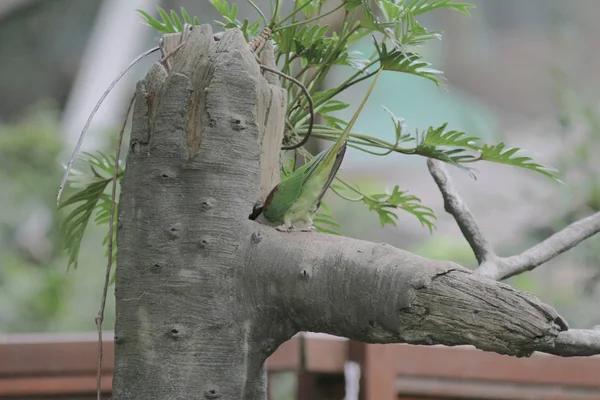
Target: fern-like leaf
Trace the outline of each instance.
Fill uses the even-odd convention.
[[[405,52],[399,48],[395,48],[390,51],[388,49],[386,43],[378,44],[374,38],[374,44],[379,55],[379,59],[382,65],[384,70],[396,71],[411,74],[425,78],[433,82],[439,87],[441,84],[441,76],[442,72],[436,69],[430,68],[430,63],[423,61],[417,53],[411,52]]]
[[[326,59],[334,60],[334,64],[349,64],[348,55],[346,46],[339,46],[340,37],[335,33],[331,36],[325,36],[330,26],[328,25],[321,26],[316,24],[311,26],[303,26],[301,29],[296,26],[292,26],[279,30],[273,37],[277,45],[278,50],[282,53],[291,53],[301,60],[303,66],[310,65],[319,65]]]
[[[161,20],[155,18],[149,14],[142,10],[136,10],[143,18],[146,23],[158,31],[164,33],[175,33],[181,31],[181,27],[177,30],[177,23],[174,23],[169,16],[169,15],[162,7],[157,7],[157,11],[161,19]]]
[[[477,149],[479,148],[475,143],[481,139],[474,136],[469,136],[463,132],[454,130],[446,131],[447,123],[445,123],[437,128],[429,127],[423,137],[422,143],[434,146],[442,146],[461,147]]]
[[[417,15],[432,11],[438,9],[444,8],[458,11],[466,15],[466,16],[470,16],[469,8],[475,8],[475,6],[470,4],[464,3],[458,3],[451,0],[406,0],[401,2],[401,6],[411,11],[413,15]]]
[[[112,180],[115,162],[114,157],[110,157],[101,152],[96,154],[84,153],[81,158],[90,165],[91,174],[86,174],[79,172],[73,174],[69,181],[69,187],[80,189],[59,205],[59,210],[72,206],[74,207],[60,224],[63,235],[63,247],[68,255],[68,268],[72,267],[77,268],[80,248],[83,237],[90,220],[95,214],[94,223],[99,224],[108,222],[110,211],[110,196],[104,193]],[[118,178],[122,177],[124,169],[120,168]]]
[[[96,207],[110,180],[99,180],[91,183],[86,187],[73,195],[62,203],[58,209],[62,209],[68,206],[78,204],[62,222],[61,226],[63,233],[63,246],[68,254],[68,268],[72,267],[77,268],[78,262],[78,258],[82,240],[89,221],[93,214]]]
[[[515,166],[531,170],[539,173],[562,183],[558,178],[556,174],[557,170],[551,167],[540,164],[534,161],[530,156],[526,155],[523,149],[507,147],[503,142],[495,145],[484,145],[479,148],[481,153],[478,159],[482,160]]]
[[[368,205],[369,209],[377,212],[382,226],[389,224],[396,226],[396,220],[398,217],[394,210],[401,209],[408,212],[416,217],[422,225],[427,227],[431,232],[435,228],[434,221],[436,217],[432,209],[421,204],[421,200],[417,197],[413,195],[409,195],[406,191],[400,191],[398,186],[396,185],[389,194],[376,194],[362,200]]]

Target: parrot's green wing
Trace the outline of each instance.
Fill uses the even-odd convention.
[[[315,157],[301,167],[296,170],[285,179],[278,184],[270,193],[264,203],[263,215],[267,221],[281,221],[283,216],[302,194],[303,185],[310,174],[307,175],[307,170],[312,168],[321,154]]]
[[[318,175],[329,166],[322,163],[332,148],[323,151],[309,161],[304,165],[295,171],[287,178],[274,188],[265,201],[263,215],[269,221],[281,221],[284,215],[289,209],[299,198],[306,187],[306,183],[312,178],[318,179],[322,179],[323,183],[319,192],[315,193],[315,204],[320,205],[321,200],[331,183],[340,167],[345,151],[347,145],[344,144],[338,153],[326,179]]]

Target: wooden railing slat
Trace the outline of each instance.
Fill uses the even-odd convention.
[[[306,374],[343,374],[345,361],[352,360],[361,363],[361,400],[371,400],[377,395],[377,400],[414,398],[420,396],[443,399],[445,395],[459,397],[496,399],[489,393],[504,394],[502,398],[521,399],[536,398],[552,400],[585,400],[600,399],[600,356],[589,357],[564,358],[535,353],[531,358],[517,358],[488,353],[464,346],[457,347],[396,345],[367,345],[325,335],[304,335],[302,346],[298,335],[283,344],[267,361],[265,367],[268,372],[297,371]],[[34,395],[90,395],[95,392],[97,351],[96,335],[91,333],[71,335],[20,335],[0,336],[0,398]],[[114,345],[111,332],[104,332],[103,392],[110,392],[114,360]],[[392,393],[401,393],[400,397],[392,396]]]

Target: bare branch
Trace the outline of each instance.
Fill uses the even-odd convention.
[[[471,247],[479,264],[492,260],[496,257],[490,244],[481,232],[474,216],[453,186],[451,179],[441,162],[428,158],[427,163],[430,173],[440,190],[444,201],[445,210],[453,216],[465,238]]]
[[[300,331],[322,332],[370,343],[392,343],[462,345],[472,345],[483,350],[518,356],[528,356],[535,351],[564,356],[600,354],[600,331],[569,330],[567,323],[555,310],[532,295],[510,286],[481,277],[451,262],[425,259],[387,245],[316,233],[281,233],[250,221],[254,225],[253,244],[248,251],[250,261],[259,268],[250,279],[265,286],[259,291],[269,297],[272,305],[281,310],[282,318],[291,318],[290,324]]]
[[[548,351],[549,353],[562,356],[588,356],[600,354],[600,330],[596,329],[592,330],[572,329],[574,330],[561,331],[556,339],[555,344],[554,351]]]
[[[474,216],[453,186],[450,177],[440,162],[428,158],[428,168],[441,193],[444,200],[445,210],[452,215],[472,248],[480,265],[475,271],[476,274],[495,280],[502,280],[524,272],[532,270],[575,246],[584,240],[600,232],[600,212],[573,223],[540,243],[518,255],[507,257],[498,257],[493,251],[492,247],[480,230]]]
[[[600,232],[600,212],[575,222],[536,245],[520,254],[510,257],[498,259],[496,263],[484,263],[478,269],[477,273],[495,280],[502,280],[521,273],[532,270],[575,246],[584,240]]]

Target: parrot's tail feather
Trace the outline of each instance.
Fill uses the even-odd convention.
[[[331,170],[322,191],[319,196],[316,204],[317,204],[316,208],[318,209],[321,203],[323,197],[330,186],[336,175],[341,165],[344,158],[347,147],[347,142],[344,142],[341,146],[337,152],[336,157]]]

